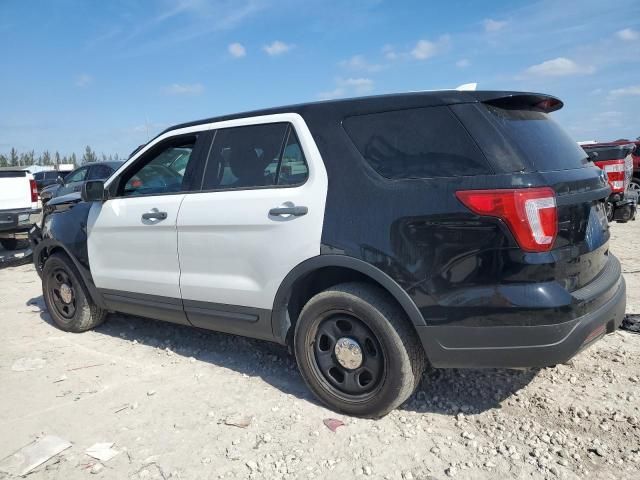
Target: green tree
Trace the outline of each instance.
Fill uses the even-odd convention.
[[[40,158],[40,164],[44,166],[50,166],[52,163],[52,161],[50,153],[47,149],[42,154]]]
[[[78,163],[77,158],[75,153],[72,153],[69,159],[68,163],[74,164],[73,165],[75,169],[78,165]]]
[[[8,159],[4,154],[0,154],[0,167],[7,167],[9,163],[8,160]]]
[[[19,164],[19,155],[16,149],[15,148],[11,148],[9,156],[9,166],[18,166]]]
[[[93,151],[89,145],[87,145],[85,149],[85,151],[82,158],[82,162],[83,164],[96,162],[97,160],[97,156],[95,152]]]
[[[56,151],[54,155],[54,159],[53,161],[55,165],[59,165],[61,162],[62,164],[61,157],[58,151]]]

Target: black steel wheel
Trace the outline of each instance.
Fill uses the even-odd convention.
[[[334,410],[356,416],[377,418],[384,415],[406,401],[417,386],[426,365],[426,359],[416,334],[404,312],[388,293],[378,286],[361,283],[345,283],[330,288],[312,297],[305,305],[297,321],[293,338],[296,359],[303,378],[314,394],[324,403]]]
[[[104,321],[107,313],[92,302],[80,275],[72,261],[68,256],[62,253],[54,253],[45,260],[42,272],[42,283],[44,299],[49,313],[55,324],[63,330],[73,332],[82,332],[95,327]]]
[[[49,292],[47,292],[55,309],[57,314],[67,319],[72,319],[76,312],[76,296],[74,291],[75,287],[74,283],[67,272],[62,268],[57,268],[49,272],[50,280],[48,283]]]
[[[356,398],[372,394],[380,383],[385,373],[385,359],[383,350],[373,331],[361,320],[347,312],[336,312],[330,315],[319,324],[314,343],[313,356],[314,366],[329,384],[343,394]]]

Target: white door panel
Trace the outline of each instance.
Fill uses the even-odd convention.
[[[297,265],[306,259],[319,255],[327,189],[327,174],[316,145],[302,117],[296,114],[279,114],[260,117],[253,117],[210,125],[210,129],[267,123],[288,122],[294,127],[309,168],[309,176],[302,186],[228,190],[186,194],[178,216],[178,248],[181,272],[180,285],[183,299],[272,310],[276,292],[285,276]],[[291,206],[307,207],[307,214],[300,216],[283,216],[269,215],[270,209]]]
[[[275,295],[281,282],[291,269],[301,262],[320,253],[320,241],[324,211],[324,196],[315,194],[312,185],[300,187],[202,193],[188,195],[183,202],[178,221],[178,239],[181,269],[181,288],[183,299],[268,309],[272,308]],[[308,214],[298,217],[279,218],[268,215],[269,209],[282,206],[285,202],[308,207]]]
[[[101,288],[156,295],[174,298],[180,298],[176,224],[177,216],[184,194],[115,198],[102,203],[96,202],[91,209],[88,221],[88,254],[93,278],[96,286]],[[143,219],[143,214],[155,211],[167,213],[166,219]]]

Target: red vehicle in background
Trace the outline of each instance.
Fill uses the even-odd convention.
[[[638,200],[638,180],[634,178],[634,173],[640,170],[639,158],[635,155],[639,153],[639,142],[621,141],[606,143],[593,143],[581,145],[593,162],[606,173],[611,189],[611,193],[606,203],[607,217],[609,221],[626,222],[635,218],[636,209]]]

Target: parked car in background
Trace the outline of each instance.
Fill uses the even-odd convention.
[[[406,401],[417,386],[427,365],[438,367],[540,367],[563,363],[620,325],[625,313],[625,283],[619,262],[609,249],[609,228],[602,204],[611,191],[603,174],[549,114],[564,105],[557,98],[532,92],[448,91],[388,95],[296,105],[203,120],[169,128],[138,151],[108,181],[86,181],[81,192],[51,200],[41,230],[32,230],[34,264],[42,279],[43,295],[53,322],[64,331],[82,332],[101,324],[110,310],[278,342],[291,348],[309,389],[330,408],[355,416],[380,417]]]
[[[50,170],[44,171],[37,172],[33,174],[39,193],[46,187],[56,184],[59,176],[63,177],[67,175],[70,171],[70,170],[63,171],[59,170]]]
[[[44,205],[53,198],[80,191],[84,183],[89,180],[105,180],[116,170],[121,166],[123,162],[98,162],[81,166],[64,176],[58,176],[55,183],[44,188],[40,193],[40,197]]]
[[[609,185],[611,189],[611,193],[606,202],[606,208],[608,221],[626,222],[635,218],[638,199],[638,191],[631,188],[634,168],[633,161],[633,153],[637,148],[636,143],[626,142],[613,142],[609,143],[595,143],[583,144],[582,147],[596,165],[604,171],[607,176]]]
[[[28,231],[37,220],[39,215],[37,186],[32,174],[25,170],[1,169],[0,174],[0,244],[7,250],[16,250],[19,240],[27,238]]]

